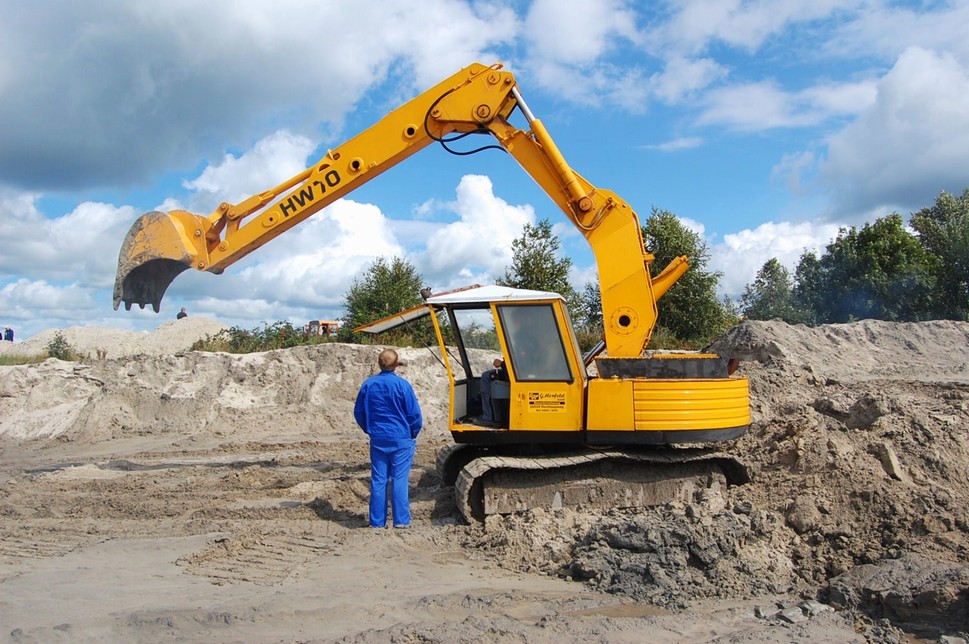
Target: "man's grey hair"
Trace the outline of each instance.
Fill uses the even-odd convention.
[[[393,349],[387,348],[380,353],[378,359],[378,364],[382,371],[393,371],[397,368],[399,361],[397,352]]]

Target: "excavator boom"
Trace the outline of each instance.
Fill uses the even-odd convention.
[[[235,204],[223,203],[207,217],[183,211],[149,212],[133,224],[122,245],[114,291],[114,308],[151,305],[157,313],[166,289],[181,272],[190,268],[220,274],[225,268],[373,178],[436,141],[445,143],[451,134],[488,134],[513,156],[588,240],[596,259],[602,296],[606,348],[612,357],[638,357],[648,342],[656,322],[656,300],[688,267],[682,257],[654,279],[649,275],[653,256],[644,251],[639,219],[633,209],[614,193],[594,187],[569,166],[545,128],[525,105],[513,75],[497,65],[472,64],[390,113],[368,129],[330,151],[314,165],[280,185]],[[514,126],[508,120],[517,107],[529,125],[527,131]]]

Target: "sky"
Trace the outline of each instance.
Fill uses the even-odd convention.
[[[595,186],[613,190],[634,207],[643,222],[654,208],[672,211],[707,244],[709,269],[721,272],[720,295],[737,300],[764,263],[774,256],[792,270],[804,251],[820,251],[846,226],[861,226],[893,211],[906,215],[932,204],[942,191],[960,195],[969,182],[969,1],[697,0],[634,2],[619,0],[465,0],[383,1],[113,0],[90,2],[0,0],[0,326],[11,326],[19,341],[46,329],[93,325],[146,331],[174,318],[180,308],[248,329],[286,319],[300,327],[310,319],[339,319],[347,290],[379,257],[409,260],[433,291],[495,281],[512,262],[512,242],[526,225],[548,218],[573,264],[572,282],[579,289],[597,275],[587,244],[553,203],[508,154],[493,149],[461,158],[429,146],[217,275],[187,270],[170,285],[159,312],[111,307],[120,244],[132,223],[146,211],[182,209],[207,216],[223,201],[237,202],[292,177],[409,99],[473,62],[504,64],[572,167]]]

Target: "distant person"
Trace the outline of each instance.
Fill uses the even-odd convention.
[[[422,413],[411,383],[394,373],[400,362],[395,350],[388,348],[379,353],[378,362],[380,372],[364,381],[356,398],[354,416],[357,423],[370,438],[371,477],[369,511],[369,525],[373,528],[385,528],[387,519],[387,485],[389,480],[392,486],[391,501],[393,524],[395,528],[408,528],[411,522],[408,481],[416,447],[416,439],[423,425]]]
[[[185,307],[182,307],[180,311],[177,315],[176,318],[178,319],[182,319],[188,316],[187,312]]]
[[[3,340],[5,341],[14,342],[14,330],[10,327],[5,327],[3,335]]]

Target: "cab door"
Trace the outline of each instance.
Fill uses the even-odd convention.
[[[560,301],[545,302],[502,304],[495,305],[510,380],[509,430],[578,432],[583,429],[585,373],[567,314]]]

